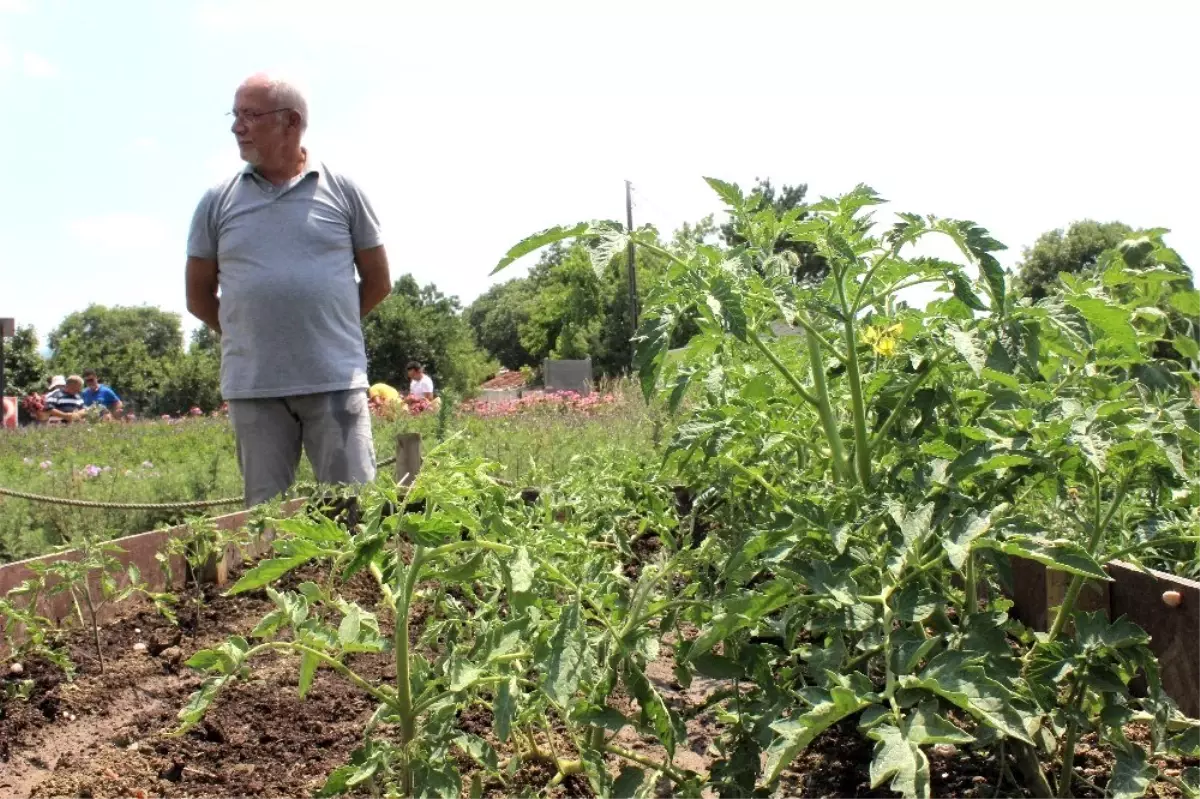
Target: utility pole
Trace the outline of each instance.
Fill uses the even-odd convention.
[[[627,247],[628,283],[632,332],[631,338],[636,335],[639,325],[639,314],[636,272],[635,245],[630,237]],[[632,237],[633,229],[631,181],[625,180],[626,190],[627,232]]]

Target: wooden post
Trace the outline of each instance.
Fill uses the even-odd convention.
[[[395,472],[397,483],[402,486],[410,486],[422,467],[421,438],[419,433],[401,433],[397,437]]]

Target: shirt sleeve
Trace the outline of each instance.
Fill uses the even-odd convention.
[[[343,178],[346,200],[348,205],[352,243],[355,250],[364,250],[383,245],[382,226],[367,196],[355,182],[347,178]]]
[[[101,391],[99,399],[101,403],[107,406],[120,402],[120,398],[111,387],[106,387]]]
[[[209,260],[217,259],[218,243],[218,237],[214,215],[214,203],[215,191],[209,190],[202,197],[194,212],[189,231],[187,246],[187,256]]]

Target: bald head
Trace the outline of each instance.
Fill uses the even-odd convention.
[[[270,73],[258,73],[246,79],[236,91],[234,101],[234,122],[232,130],[236,137],[242,158],[273,182],[297,175],[303,160],[301,140],[307,128],[308,112],[306,100],[296,84]]]
[[[306,131],[308,120],[307,103],[300,88],[293,82],[272,73],[261,72],[251,76],[242,83],[238,90],[239,95],[244,93],[263,98],[271,108],[288,110],[298,115],[298,128],[301,133]]]

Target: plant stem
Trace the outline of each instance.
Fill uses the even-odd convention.
[[[340,661],[326,654],[305,645],[290,641],[274,641],[264,643],[249,650],[246,655],[246,661],[259,652],[272,649],[310,655],[345,677],[357,687],[382,703],[399,711],[397,699],[384,692],[359,675]]]
[[[819,405],[817,398],[811,394],[780,359],[765,344],[757,333],[748,332],[748,339],[768,360],[774,366],[805,401],[815,406]]]
[[[973,550],[968,552],[966,563],[964,592],[965,594],[963,612],[964,619],[968,618],[975,610],[978,602],[977,569],[975,554]]]
[[[395,610],[394,648],[396,653],[396,679],[398,712],[401,717],[401,740],[403,745],[411,742],[415,736],[415,719],[411,689],[411,677],[409,655],[409,618],[412,595],[416,584],[417,576],[423,566],[425,555],[424,547],[417,545],[414,550],[412,561],[404,572],[402,585]],[[397,569],[403,564],[397,563]]]
[[[85,602],[88,608],[99,665],[100,673],[103,674],[105,669],[104,660],[98,622],[96,615],[96,611],[92,596],[89,582],[86,573],[83,582],[83,590]]]
[[[513,546],[482,540],[468,540],[446,544],[424,552],[423,560],[430,561],[464,550],[475,549],[483,549],[493,551],[505,555],[515,554],[516,550]]]
[[[1118,560],[1130,554],[1139,550],[1162,545],[1170,545],[1184,543],[1200,542],[1200,536],[1172,536],[1137,543],[1124,548],[1108,556],[1108,560]]]
[[[661,772],[675,783],[683,782],[685,778],[675,768],[672,764],[656,762],[650,759],[611,744],[604,744],[602,751],[608,754],[612,754],[642,766]]]
[[[1123,501],[1132,478],[1132,470],[1121,481],[1106,513],[1102,516],[1101,478],[1099,472],[1094,472],[1094,488],[1093,492],[1094,512],[1093,528],[1087,547],[1088,554],[1095,558],[1104,533],[1120,505]],[[1047,642],[1053,642],[1061,632],[1073,612],[1076,601],[1086,578],[1082,575],[1076,574],[1069,585],[1061,605],[1049,632]]]
[[[1083,696],[1083,683],[1081,679],[1075,687],[1067,708],[1071,716],[1067,726],[1067,730],[1063,746],[1062,758],[1062,765],[1059,779],[1057,796],[1061,799],[1068,799],[1071,795],[1076,741],[1078,733],[1078,721],[1077,717]]]
[[[866,412],[861,382],[861,374],[857,349],[857,338],[854,315],[846,298],[844,270],[839,270],[835,282],[844,322],[846,357],[846,374],[850,389],[855,447],[855,456],[859,482],[864,486],[869,485],[871,476],[871,448],[866,426]]]
[[[818,412],[830,446],[834,475],[840,480],[849,479],[853,483],[853,473],[848,467],[844,447],[836,417],[830,404],[827,385],[825,379],[825,370],[818,340],[814,331],[807,331],[807,339],[812,377],[816,394]]]
[[[1041,762],[1034,746],[1026,742],[1015,739],[1011,739],[1012,748],[1019,768],[1029,784],[1026,786],[1034,797],[1052,797],[1056,794],[1052,789],[1041,766]]]

